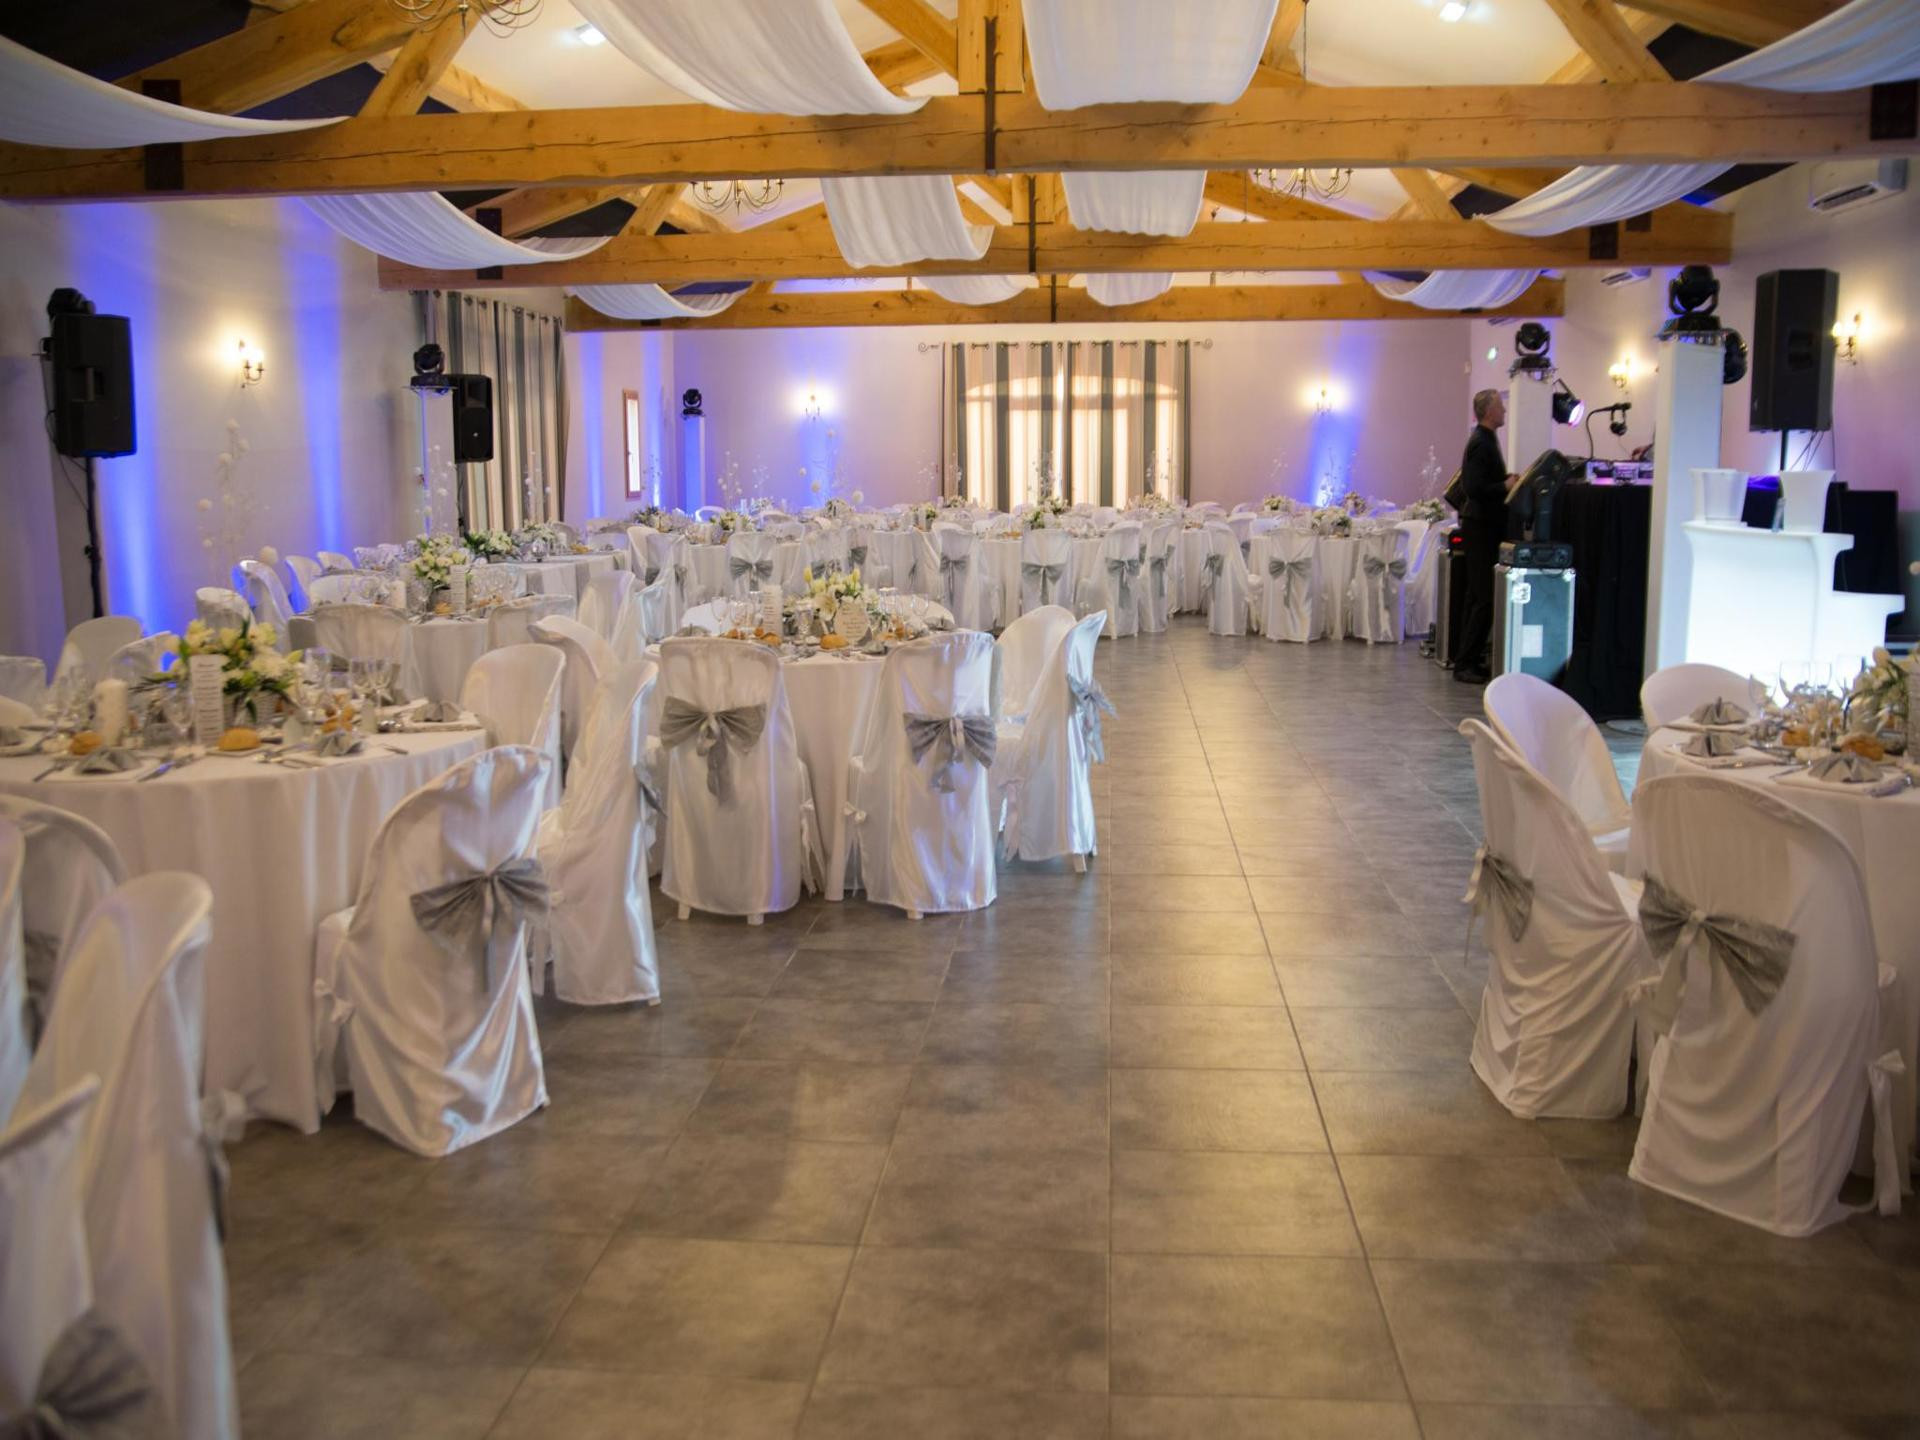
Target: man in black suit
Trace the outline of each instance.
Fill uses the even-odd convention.
[[[1465,683],[1484,684],[1490,677],[1487,652],[1493,619],[1494,573],[1500,545],[1506,536],[1506,513],[1509,478],[1496,433],[1505,421],[1504,400],[1499,392],[1488,388],[1475,394],[1472,404],[1476,423],[1466,445],[1461,464],[1461,480],[1467,497],[1461,515],[1466,571],[1464,615],[1453,653],[1455,678]]]

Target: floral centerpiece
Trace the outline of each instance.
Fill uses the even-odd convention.
[[[471,555],[466,547],[449,535],[426,535],[416,542],[416,552],[407,563],[411,574],[431,592],[448,588],[454,568],[471,563]]]
[[[830,619],[843,603],[863,600],[865,593],[858,566],[845,572],[836,572],[817,576],[809,566],[803,572],[803,581],[807,588],[807,598],[811,600],[821,614]]]
[[[627,517],[626,524],[645,526],[663,534],[669,530],[673,518],[670,512],[657,505],[648,505],[635,510]]]
[[[1134,500],[1134,509],[1161,514],[1171,513],[1176,507],[1170,498],[1155,491],[1148,490]]]
[[[853,517],[862,497],[860,491],[855,491],[850,499],[834,496],[827,499],[822,508],[822,513],[828,518],[836,520],[845,520]]]
[[[738,510],[724,509],[712,522],[719,533],[728,535],[753,528],[750,516]]]
[[[1453,512],[1443,499],[1435,497],[1415,501],[1405,509],[1404,515],[1410,519],[1427,521],[1432,524],[1443,524],[1452,518]]]
[[[181,663],[169,671],[150,677],[149,684],[185,684],[187,659],[200,655],[219,655],[223,662],[223,689],[229,710],[235,721],[243,717],[257,723],[263,706],[289,697],[298,681],[299,650],[284,654],[275,648],[278,637],[274,626],[249,620],[236,627],[214,628],[201,619],[190,622],[177,647]]]
[[[1864,665],[1852,684],[1847,701],[1848,722],[1854,730],[1897,742],[1892,748],[1912,748],[1907,742],[1913,731],[1913,694],[1920,671],[1920,651],[1897,659],[1883,647],[1875,647],[1870,664]]]
[[[463,538],[465,547],[471,555],[491,560],[505,558],[513,554],[514,544],[512,537],[503,530],[493,529],[466,532]]]
[[[930,529],[937,519],[941,507],[930,502],[925,502],[911,506],[908,513],[912,524],[921,529]]]
[[[1325,538],[1345,538],[1352,534],[1354,516],[1341,505],[1317,507],[1310,513],[1310,523],[1313,534]]]
[[[515,552],[522,556],[531,556],[538,547],[543,555],[552,555],[565,552],[568,547],[568,542],[562,532],[554,525],[543,522],[525,524],[513,533],[512,540]]]
[[[1263,514],[1270,515],[1291,516],[1297,513],[1303,508],[1300,502],[1290,496],[1279,494],[1270,494],[1261,501],[1260,509]]]
[[[1373,502],[1367,497],[1355,490],[1350,489],[1342,495],[1337,503],[1350,517],[1363,517],[1369,514],[1373,507]]]

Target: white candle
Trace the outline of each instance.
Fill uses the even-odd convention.
[[[93,692],[94,720],[95,728],[107,746],[117,745],[126,730],[129,711],[127,682],[116,679],[108,679],[97,682]]]

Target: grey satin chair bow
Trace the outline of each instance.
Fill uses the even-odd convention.
[[[969,567],[969,557],[965,555],[949,555],[942,553],[939,559],[939,565],[944,591],[949,609],[958,610],[957,587],[964,579]]]
[[[1166,576],[1170,554],[1168,550],[1162,550],[1159,554],[1152,556],[1148,562],[1152,598],[1158,614],[1158,607],[1164,602],[1166,595]]]
[[[1043,563],[1023,562],[1021,566],[1022,582],[1038,582],[1040,604],[1044,606],[1052,603],[1053,588],[1064,580],[1066,562]]]
[[[1664,1032],[1678,1013],[1684,993],[1687,956],[1703,944],[1707,958],[1723,967],[1749,1014],[1756,1017],[1769,1005],[1787,978],[1797,937],[1791,930],[1743,917],[1709,914],[1652,875],[1647,875],[1639,904],[1639,921],[1652,955],[1666,962],[1659,980],[1638,982],[1629,993],[1636,1001],[1653,992],[1655,1026]]]
[[[23,936],[25,987],[23,1008],[29,1042],[34,1046],[38,1045],[48,1011],[50,993],[60,954],[60,937],[49,932],[25,929]]]
[[[1095,679],[1090,677],[1084,683],[1069,674],[1067,680],[1074,716],[1080,725],[1090,759],[1102,763],[1106,762],[1102,729],[1102,714],[1117,714],[1115,708]]]
[[[1303,585],[1310,582],[1312,563],[1311,557],[1288,560],[1269,557],[1268,572],[1271,578],[1282,582],[1281,605],[1291,607],[1296,579]]]
[[[1115,601],[1117,609],[1124,612],[1133,606],[1133,583],[1137,578],[1141,563],[1138,557],[1127,559],[1110,559],[1106,562],[1109,575],[1115,589]]]
[[[671,750],[692,740],[696,753],[707,761],[707,789],[723,804],[731,803],[733,796],[729,757],[732,746],[747,751],[757,743],[767,722],[767,705],[742,706],[710,713],[674,696],[665,702],[660,734],[661,745]]]
[[[751,560],[739,555],[730,555],[728,559],[728,567],[730,579],[737,580],[750,575],[762,583],[771,583],[774,572],[774,562],[772,557],[765,557],[755,560]]]
[[[990,768],[995,758],[997,737],[991,718],[987,715],[941,717],[909,712],[903,718],[912,761],[917,766],[931,750],[937,750],[934,770],[930,778],[931,788],[944,794],[955,790],[957,767],[968,755],[983,768]]]
[[[1205,556],[1203,564],[1203,574],[1206,585],[1210,591],[1217,585],[1224,573],[1224,552],[1211,552]]]
[[[869,547],[865,545],[850,545],[848,551],[849,565],[853,568],[862,568],[866,565]]]
[[[142,1360],[115,1328],[91,1308],[62,1330],[42,1363],[30,1410],[0,1420],[0,1440],[171,1440],[173,1433]]]
[[[1463,903],[1471,905],[1476,915],[1490,906],[1497,906],[1513,941],[1520,942],[1529,926],[1535,891],[1534,885],[1510,863],[1483,845],[1478,848]],[[1472,918],[1469,919],[1469,946],[1471,941]]]
[[[457,959],[482,950],[485,988],[491,989],[502,942],[511,938],[521,924],[544,918],[549,908],[549,889],[536,859],[529,857],[508,861],[492,871],[475,872],[414,893],[409,899],[416,923],[450,955]]]
[[[657,582],[661,567],[653,564],[649,564],[644,568],[643,585],[649,586]]]
[[[1397,556],[1389,560],[1384,560],[1375,554],[1362,557],[1362,566],[1365,574],[1371,577],[1390,575],[1395,582],[1404,581],[1408,567],[1406,559]]]
[[[664,807],[661,795],[655,785],[651,771],[646,760],[634,763],[633,772],[636,783],[644,803],[657,814],[664,814]]]

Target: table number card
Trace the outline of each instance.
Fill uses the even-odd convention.
[[[782,632],[782,592],[777,586],[761,586],[759,592],[761,608],[760,627],[765,632],[777,635]]]
[[[216,654],[187,657],[192,720],[195,743],[204,747],[216,746],[225,728],[224,685],[224,657]]]
[[[870,629],[869,618],[864,606],[857,604],[842,604],[836,611],[833,627],[835,633],[852,645],[858,645],[866,639]]]

